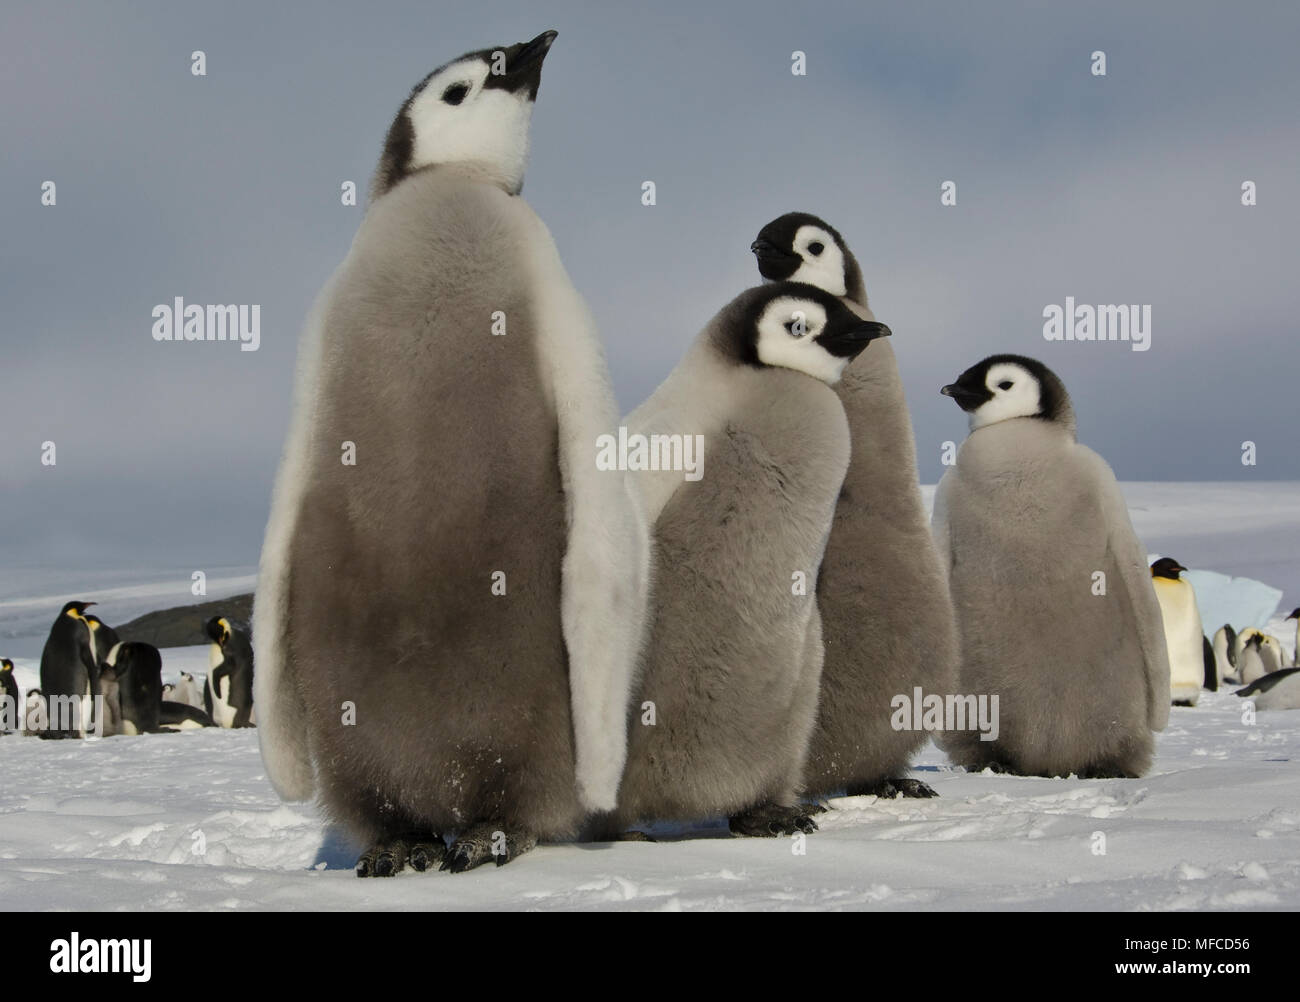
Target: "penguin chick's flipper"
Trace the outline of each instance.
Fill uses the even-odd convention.
[[[440,869],[456,873],[465,872],[494,859],[499,867],[534,848],[539,840],[533,832],[517,829],[508,833],[500,822],[488,822],[475,825],[460,833],[441,862]]]
[[[402,871],[408,863],[420,873],[432,868],[434,863],[441,861],[446,853],[446,846],[439,834],[419,832],[401,835],[389,840],[378,842],[359,857],[355,869],[358,877],[391,877]]]
[[[884,779],[874,784],[850,787],[846,792],[846,796],[862,796],[873,795],[882,799],[913,798],[921,799],[937,797],[938,793],[926,784],[918,780],[904,777],[905,778]]]
[[[818,825],[808,814],[805,805],[785,806],[769,803],[754,807],[729,819],[730,830],[735,835],[755,837],[782,837],[800,832],[809,833],[818,830]]]

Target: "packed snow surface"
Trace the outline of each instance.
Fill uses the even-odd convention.
[[[463,875],[404,873],[395,878],[359,880],[351,873],[356,851],[307,804],[282,805],[265,778],[254,731],[208,730],[79,741],[0,737],[0,907],[11,909],[662,909],[1294,909],[1300,906],[1300,711],[1261,712],[1252,720],[1232,688],[1203,695],[1196,708],[1174,707],[1150,775],[1138,780],[1043,779],[964,773],[927,745],[913,772],[940,794],[933,800],[836,799],[808,839],[732,839],[721,822],[654,830],[658,843],[544,845],[504,867],[487,866]],[[1284,589],[1284,600],[1267,625],[1292,657],[1295,624],[1282,621],[1300,593],[1294,558],[1300,538],[1300,484],[1125,484],[1137,529],[1148,549],[1174,556],[1188,566],[1256,579]],[[29,634],[39,608],[46,625],[76,587],[54,594],[42,580],[28,597],[15,593],[12,579],[0,605],[0,637]],[[207,671],[205,647],[164,650],[164,677]],[[23,691],[36,684],[39,643],[33,656],[14,659]],[[124,604],[134,603],[148,583],[136,581]],[[100,603],[112,610],[113,590],[106,587]]]

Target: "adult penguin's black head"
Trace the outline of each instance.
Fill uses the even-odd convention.
[[[1179,580],[1181,573],[1188,569],[1172,558],[1162,557],[1153,563],[1150,568],[1153,578],[1162,578],[1172,580]]]

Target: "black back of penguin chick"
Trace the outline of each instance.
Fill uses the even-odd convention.
[[[514,195],[520,193],[527,159],[532,108],[538,92],[542,63],[557,34],[551,29],[528,41],[501,48],[472,51],[435,69],[416,84],[391,123],[370,189],[372,202],[417,170],[441,164],[456,164],[473,169]]]

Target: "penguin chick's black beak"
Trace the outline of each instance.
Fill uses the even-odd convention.
[[[952,398],[962,410],[967,411],[973,410],[985,401],[984,395],[955,383],[946,385],[941,388],[940,393]]]
[[[539,86],[542,63],[558,33],[550,29],[527,43],[518,43],[505,49],[506,61],[504,72],[499,74],[490,73],[483,85],[487,88],[500,88],[512,93],[527,91],[529,100],[535,100]]]
[[[536,64],[540,65],[559,33],[554,30],[548,30],[523,45],[508,62],[506,71],[508,75],[513,75],[526,70]]]
[[[837,357],[853,358],[866,349],[870,342],[878,338],[892,336],[892,331],[885,324],[873,321],[867,321],[852,327],[837,330],[833,329],[825,331],[817,340],[820,345],[831,354]]]
[[[775,281],[785,280],[797,270],[802,260],[797,254],[783,249],[761,237],[752,242],[750,249],[757,256],[760,272],[764,278]]]

